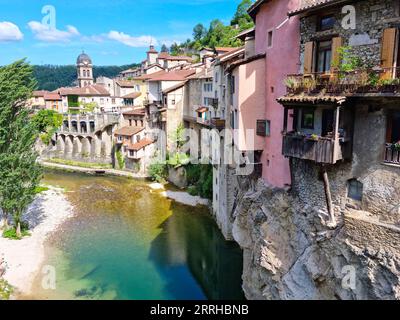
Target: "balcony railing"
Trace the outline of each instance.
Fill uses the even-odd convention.
[[[351,95],[358,95],[375,93],[400,94],[400,78],[396,78],[400,75],[400,68],[375,68],[371,69],[360,69],[349,72],[335,71],[328,73],[296,74],[289,75],[284,81],[287,87],[288,93],[293,94],[303,94],[301,93],[314,94]]]
[[[338,143],[339,147],[335,148],[336,141],[334,139],[321,137],[314,139],[311,137],[293,134],[285,134],[283,140],[283,156],[301,159],[314,161],[318,163],[334,164],[338,161],[343,159],[344,151],[344,143]]]
[[[384,163],[393,164],[400,165],[400,146],[395,144],[386,144],[385,149]]]

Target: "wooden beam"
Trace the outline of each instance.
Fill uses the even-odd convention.
[[[322,172],[324,185],[326,200],[329,217],[328,227],[335,228],[337,225],[336,219],[334,213],[332,197],[331,192],[329,179],[328,174],[326,168],[323,164],[322,168]]]
[[[333,136],[334,142],[334,146],[332,156],[332,163],[334,164],[337,162],[338,158],[338,152],[340,147],[339,140],[340,137],[339,132],[340,117],[341,107],[339,106],[337,106],[335,110],[334,119],[334,123],[333,127],[334,131],[334,138]]]

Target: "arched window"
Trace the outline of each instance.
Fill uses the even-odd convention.
[[[90,79],[91,75],[90,70],[87,70],[87,77],[89,77]]]
[[[352,179],[348,181],[348,198],[358,201],[362,201],[363,193],[363,184],[359,181],[356,179]]]

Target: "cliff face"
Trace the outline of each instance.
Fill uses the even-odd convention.
[[[272,189],[259,182],[252,192],[238,192],[239,204],[234,213],[233,235],[244,251],[244,261],[243,286],[247,299],[400,299],[400,229],[393,225],[382,223],[369,213],[348,209],[339,219],[339,227],[330,230],[326,224],[327,218],[320,205],[315,207],[304,205],[303,199],[298,198],[298,193]]]

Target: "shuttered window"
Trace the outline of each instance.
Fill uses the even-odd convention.
[[[382,76],[382,79],[388,79],[392,78],[395,58],[395,53],[397,33],[397,29],[395,28],[384,29],[382,40],[381,49],[381,65],[385,70]]]
[[[309,74],[313,72],[313,66],[314,46],[314,42],[308,42],[305,44],[304,61],[304,74]]]
[[[340,64],[340,55],[338,50],[343,46],[343,39],[340,37],[336,37],[332,39],[332,66],[336,66]]]

